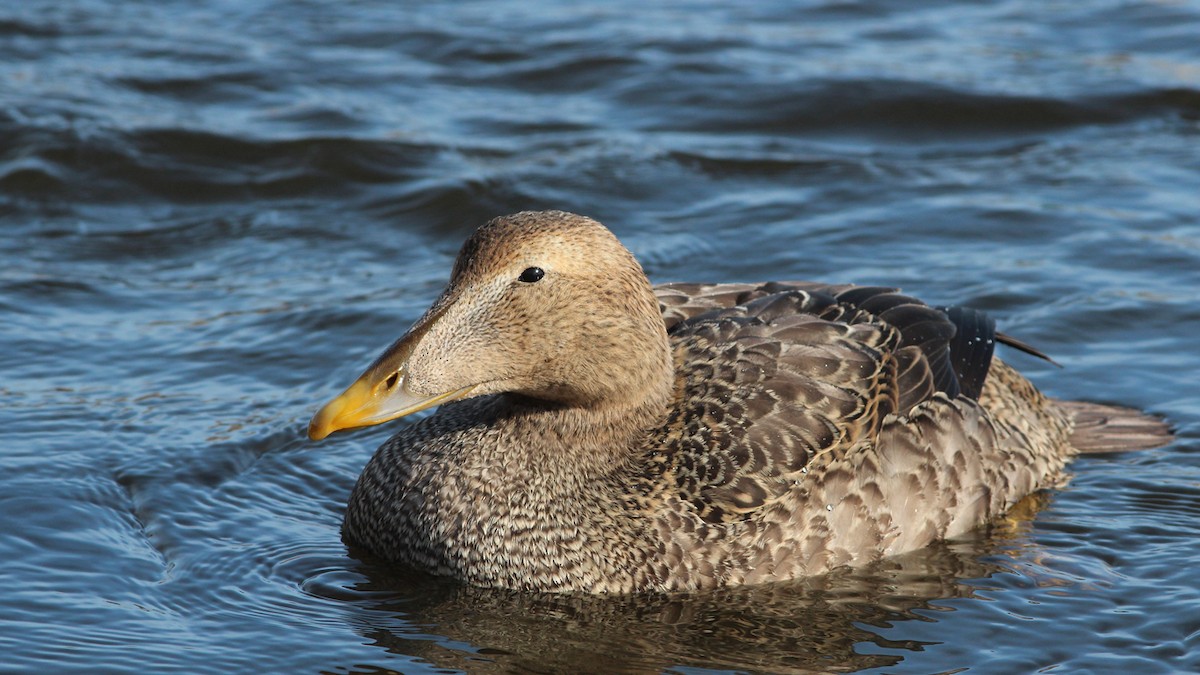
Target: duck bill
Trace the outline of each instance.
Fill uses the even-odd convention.
[[[392,348],[341,394],[322,407],[309,423],[308,435],[311,440],[321,440],[336,431],[376,425],[415,413],[442,403],[465,397],[475,387],[471,386],[431,396],[412,393],[407,386],[407,374],[402,360],[394,358],[396,351],[408,352]],[[388,365],[400,361],[399,365]]]
[[[421,411],[442,403],[467,397],[475,385],[430,396],[413,392],[409,387],[407,362],[419,343],[452,303],[454,298],[448,291],[426,312],[408,332],[390,347],[344,392],[324,406],[311,420],[308,430],[309,439],[320,440],[336,431],[376,425]]]

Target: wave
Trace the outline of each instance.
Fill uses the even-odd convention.
[[[886,80],[828,80],[799,84],[793,89],[781,91],[777,84],[743,84],[739,87],[661,88],[648,83],[625,91],[621,98],[629,104],[672,111],[671,118],[651,116],[647,129],[716,132],[748,132],[794,136],[840,134],[918,140],[941,137],[1002,136],[1048,132],[1083,126],[1121,124],[1152,118],[1200,119],[1200,90],[1175,88],[1070,98],[981,93],[921,82]]]

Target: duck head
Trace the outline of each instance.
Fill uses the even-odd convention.
[[[377,358],[359,378],[313,417],[307,433],[316,441],[338,430],[373,425],[402,417],[448,401],[491,394],[513,393],[568,407],[618,410],[664,393],[672,380],[670,355],[664,322],[651,286],[637,260],[603,225],[586,217],[558,211],[520,213],[491,220],[468,239],[458,255],[447,288],[410,330]]]

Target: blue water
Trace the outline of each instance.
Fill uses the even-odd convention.
[[[506,0],[454,3],[29,0],[0,6],[0,672],[678,672],[1195,672],[1200,660],[1200,183],[1200,2],[963,3],[697,2],[573,4]],[[392,426],[308,443],[306,420],[416,318],[442,287],[461,240],[492,215],[548,206],[598,217],[627,242],[655,281],[807,279],[894,285],[934,303],[967,303],[993,312],[1002,329],[1051,353],[1063,369],[1017,354],[1006,355],[1051,395],[1133,405],[1167,417],[1179,438],[1161,450],[1077,460],[1066,488],[1033,496],[990,530],[871,568],[808,581],[679,598],[602,599],[489,593],[354,560],[339,540],[341,511],[358,472]]]

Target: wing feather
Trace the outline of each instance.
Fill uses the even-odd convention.
[[[960,309],[938,310],[891,288],[787,282],[767,284],[672,284],[655,288],[675,351],[678,374],[677,407],[651,447],[660,447],[655,471],[672,475],[674,488],[710,523],[742,518],[783,495],[816,456],[876,442],[886,419],[902,414],[937,395],[978,397],[987,368],[974,339],[985,335],[994,342],[994,325],[981,313]]]

